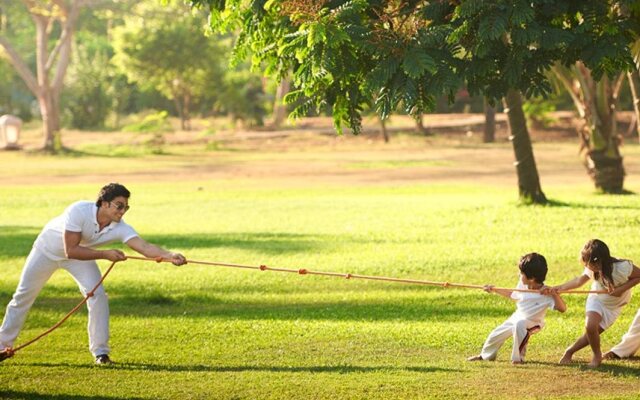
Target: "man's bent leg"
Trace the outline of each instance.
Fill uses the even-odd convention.
[[[88,325],[89,345],[91,353],[95,356],[109,354],[110,350],[108,343],[109,339],[109,310],[108,299],[104,288],[101,284],[92,297],[87,300],[88,316]],[[101,273],[95,261],[67,260],[64,267],[75,279],[84,297],[97,285],[101,278]]]
[[[608,353],[614,353],[617,357],[621,358],[625,358],[633,356],[640,348],[640,310],[638,310],[631,325],[627,331],[622,338],[621,342],[612,348]]]
[[[7,347],[12,347],[25,321],[28,312],[42,288],[57,268],[57,263],[48,258],[38,250],[33,248],[26,260],[19,283],[12,299],[7,306],[3,322],[0,328],[0,349]]]

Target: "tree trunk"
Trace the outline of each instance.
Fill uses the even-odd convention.
[[[189,131],[191,130],[190,117],[190,102],[191,98],[190,94],[186,94],[184,98],[184,103],[183,109],[184,107],[184,117],[185,121],[184,126],[185,126],[185,130]]]
[[[289,78],[285,77],[279,84],[276,91],[273,112],[273,126],[276,128],[280,127],[286,117],[286,106],[283,102],[284,96],[289,92],[290,88],[290,82]]]
[[[636,70],[628,72],[628,75],[627,75],[632,95],[634,109],[635,115],[635,125],[639,140],[640,140],[640,70],[636,69]],[[630,125],[630,131],[632,128]]]
[[[183,107],[181,103],[179,94],[174,92],[173,96],[174,104],[178,113],[180,119],[181,129],[181,130],[185,130],[185,119]]]
[[[484,106],[485,120],[483,140],[484,143],[491,143],[495,141],[496,121],[495,117],[496,111],[494,107],[489,104],[486,98],[484,98]]]
[[[531,142],[528,130],[526,124],[526,119],[522,107],[522,100],[520,92],[514,89],[509,89],[504,99],[505,111],[507,113],[510,132],[509,138],[513,146],[516,160],[515,164],[517,172],[519,192],[520,199],[526,203],[545,204],[547,200],[545,195],[542,191],[535,161]]]
[[[385,143],[388,143],[389,141],[389,137],[388,132],[386,128],[386,120],[381,118],[379,118],[381,130]]]
[[[426,136],[432,135],[429,129],[424,127],[423,118],[423,114],[421,113],[416,119],[415,117],[416,125],[417,132]]]
[[[48,152],[55,152],[55,134],[57,127],[57,118],[53,110],[55,105],[53,99],[53,92],[50,84],[48,72],[46,65],[47,61],[48,30],[50,21],[50,17],[34,14],[31,16],[36,28],[36,65],[38,88],[39,86],[38,101],[39,107],[43,122],[43,149]]]
[[[619,85],[612,85],[608,77],[604,76],[598,83],[593,78],[589,69],[580,61],[568,68],[557,64],[553,67],[553,71],[568,91],[580,116],[585,124],[577,130],[581,141],[580,151],[584,153],[584,164],[597,189],[601,190],[606,193],[623,193],[623,183],[625,173],[621,156],[619,150],[619,141],[616,131],[615,104]],[[621,82],[619,77],[616,82]]]
[[[43,150],[50,152],[54,152],[55,148],[55,131],[54,124],[52,116],[52,106],[50,97],[50,93],[44,91],[38,98],[39,109],[43,123]]]
[[[589,174],[593,180],[596,188],[606,193],[622,193],[625,173],[623,165],[623,159],[619,151],[619,140],[616,133],[616,115],[614,91],[608,76],[603,76],[600,81],[595,82],[586,68],[582,64],[579,67],[586,91],[585,104],[588,140],[588,149],[585,155],[585,165]]]

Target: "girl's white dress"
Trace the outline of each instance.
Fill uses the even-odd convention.
[[[586,303],[586,312],[596,312],[602,316],[600,327],[605,330],[612,325],[619,316],[623,306],[629,303],[631,296],[631,290],[628,290],[619,297],[612,296],[608,294],[589,294]],[[621,260],[613,263],[612,268],[612,275],[614,282],[614,286],[617,287],[628,281],[633,269],[633,263],[628,260]],[[588,276],[593,282],[590,290],[608,290],[603,282],[601,272],[598,280],[594,280],[594,272],[585,267],[583,275]]]

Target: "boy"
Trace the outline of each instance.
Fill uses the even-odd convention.
[[[513,336],[513,343],[511,359],[513,364],[523,364],[527,343],[530,335],[542,329],[544,325],[544,318],[547,308],[551,308],[563,313],[567,307],[563,300],[555,290],[550,291],[550,295],[546,296],[539,293],[521,292],[505,289],[498,289],[491,285],[485,285],[484,290],[488,292],[493,292],[516,301],[516,310],[506,321],[491,332],[484,344],[480,354],[469,358],[467,361],[495,360],[498,351],[508,337]],[[522,257],[519,262],[520,278],[517,288],[522,289],[541,290],[544,286],[544,282],[548,269],[546,261],[542,255],[535,253],[531,253]]]

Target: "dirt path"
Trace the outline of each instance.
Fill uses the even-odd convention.
[[[167,155],[150,155],[138,157],[113,157],[85,155],[78,157],[46,157],[21,153],[0,153],[0,162],[13,165],[15,169],[0,171],[0,184],[39,184],[46,183],[101,182],[114,178],[113,165],[118,165],[117,179],[124,181],[199,181],[211,179],[259,181],[276,180],[283,185],[343,185],[402,184],[440,182],[485,183],[515,187],[517,183],[512,146],[507,139],[506,124],[499,125],[496,144],[481,144],[481,128],[470,123],[464,130],[450,129],[446,132],[427,137],[411,133],[393,133],[390,143],[384,143],[369,121],[366,133],[356,137],[349,134],[338,136],[333,133],[326,119],[309,119],[294,129],[268,132],[248,131],[220,132],[212,136],[205,136],[199,131],[175,133],[167,136]],[[535,155],[543,185],[590,184],[578,155],[578,143],[569,129],[533,133]],[[145,137],[119,132],[112,133],[67,131],[64,136],[64,144],[78,150],[88,145],[129,145],[143,141]],[[640,149],[634,144],[623,148],[629,184],[640,182]],[[26,131],[23,142],[27,148],[39,146],[39,131]],[[412,129],[412,121],[404,119],[389,125],[395,129]],[[206,146],[216,142],[217,151],[206,151]],[[456,118],[450,114],[442,118]]]

